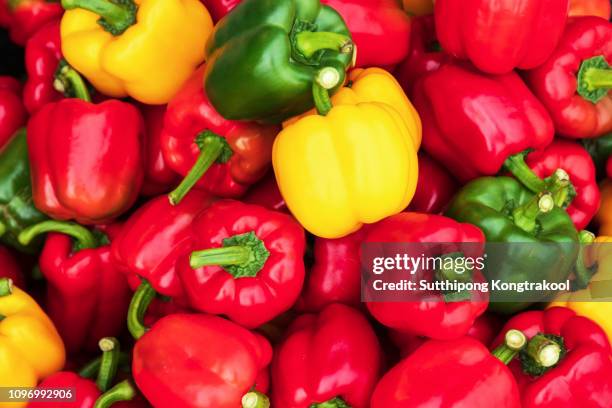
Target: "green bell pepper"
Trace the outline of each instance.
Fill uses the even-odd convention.
[[[597,170],[597,175],[599,180],[606,178],[606,169],[605,169],[608,158],[612,155],[612,133],[592,139],[583,139],[582,143],[586,150],[588,151],[592,158]]]
[[[509,177],[483,177],[470,182],[459,191],[446,211],[446,215],[458,221],[470,223],[479,227],[485,234],[489,248],[485,275],[489,281],[496,280],[503,282],[537,282],[545,280],[549,282],[565,282],[577,263],[579,251],[579,237],[570,217],[563,209],[556,206],[554,202],[563,202],[569,193],[569,181],[559,180],[554,191],[542,193],[536,195],[523,186],[520,181]],[[517,299],[516,292],[496,292],[497,298],[503,298],[503,302],[491,302],[490,308],[495,311],[505,313],[514,313],[529,306],[532,302]],[[525,243],[522,245],[501,245],[497,243]]]
[[[48,218],[35,208],[33,203],[30,176],[30,169],[28,157],[28,151],[25,128],[18,131],[0,152],[0,241],[15,248],[20,251],[27,253],[34,253],[40,245],[40,240],[35,240],[32,244],[25,246],[21,245],[17,239],[20,232],[31,225],[36,224]]]
[[[332,92],[343,85],[346,75],[346,71],[354,61],[355,49],[348,28],[340,15],[329,6],[321,5],[319,0],[244,0],[217,24],[207,44],[206,53],[207,64],[204,79],[204,88],[212,104],[223,117],[233,120],[253,120],[276,123],[309,110],[314,107],[313,88],[321,87]]]

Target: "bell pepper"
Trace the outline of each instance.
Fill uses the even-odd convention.
[[[274,407],[295,408],[313,408],[338,407],[367,408],[372,392],[381,373],[382,353],[377,337],[369,323],[361,313],[347,306],[339,304],[333,304],[326,307],[318,314],[308,314],[298,317],[288,329],[285,339],[276,347],[271,372],[273,387],[272,402]]]
[[[0,76],[0,148],[5,145],[18,129],[22,127],[26,122],[26,112],[21,100],[21,84],[15,79],[8,76]]]
[[[267,369],[272,357],[272,348],[265,338],[225,319],[213,316],[200,314],[174,314],[163,318],[156,323],[136,342],[133,352],[132,374],[139,389],[153,406],[161,407],[210,408],[252,408],[269,407],[269,403],[265,405],[256,405],[268,399],[259,392],[267,392],[268,376]]]
[[[375,301],[366,303],[367,308],[374,318],[385,326],[398,330],[437,339],[447,339],[458,338],[466,334],[477,318],[486,311],[488,303],[488,295],[479,293],[455,293],[432,292],[425,298],[414,301]],[[484,249],[484,234],[476,227],[469,224],[461,224],[444,216],[405,212],[388,218],[378,223],[369,230],[365,240],[366,243],[445,243],[444,249],[449,253],[461,251],[472,257],[482,256]],[[442,270],[438,271],[427,271],[423,269],[416,272],[415,277],[417,281],[423,279],[430,281],[439,280],[459,280],[458,274],[453,271]],[[473,282],[485,282],[482,271],[475,269],[464,275]],[[445,256],[441,249],[425,246],[411,250],[431,253],[436,256]],[[475,243],[467,247],[460,247],[462,242]],[[451,243],[458,243],[455,251],[451,250]],[[370,256],[378,256],[379,250],[372,249],[376,252]]]
[[[509,364],[518,382],[522,397],[522,407],[529,408],[609,407],[612,390],[612,362],[610,358],[610,345],[605,333],[597,324],[567,308],[555,307],[544,311],[530,311],[515,316],[507,322],[503,330],[514,329],[521,330],[530,340],[526,347],[520,352],[520,359]]]
[[[315,235],[324,238],[340,238],[358,230],[364,223],[373,223],[405,209],[414,195],[417,179],[417,152],[421,141],[421,121],[407,98],[392,76],[379,68],[354,72],[352,87],[340,90],[330,102],[328,91],[316,85],[318,115],[308,114],[294,121],[289,121],[276,139],[273,148],[273,165],[279,188],[291,212],[305,228]]]
[[[611,6],[609,0],[570,0],[569,16],[597,16],[609,20],[611,16]]]
[[[559,181],[559,187],[552,192],[542,193],[535,195],[528,190],[516,179],[505,177],[483,177],[470,182],[459,191],[444,214],[460,222],[472,223],[482,229],[488,242],[499,243],[546,243],[546,248],[542,245],[538,246],[539,257],[531,256],[534,246],[524,245],[509,245],[506,249],[496,248],[495,260],[489,257],[485,275],[489,280],[498,279],[504,282],[517,282],[532,281],[565,282],[577,263],[579,237],[571,219],[565,210],[555,204],[560,201],[569,194],[569,184],[567,180]],[[509,293],[498,291],[498,296],[504,296],[504,302],[492,302],[489,307],[497,312],[512,313],[527,307],[530,303],[513,301],[513,292]]]
[[[25,130],[20,130],[14,136],[0,151],[0,199],[0,241],[22,252],[35,253],[41,241],[35,242],[25,247],[21,245],[17,239],[18,234],[30,225],[43,221],[47,218],[34,205],[32,197],[32,188],[30,182],[30,164],[28,158],[28,148]]]
[[[509,331],[506,337],[506,342],[491,353],[485,346],[475,339],[468,337],[452,340],[429,340],[385,374],[376,387],[371,402],[370,408],[394,408],[455,407],[488,408],[492,407],[521,408],[519,389],[510,371],[506,366],[525,344],[525,336],[519,331]]]
[[[590,139],[582,139],[581,142],[590,155],[595,165],[598,179],[602,179],[606,178],[606,167],[608,162],[609,164],[612,157],[612,133],[606,135]],[[612,173],[610,173],[609,178],[612,178]]]
[[[84,83],[77,73],[68,66],[64,66],[61,73],[66,82],[65,88],[72,87],[78,94],[79,98],[71,98],[48,104],[33,115],[28,125],[28,144],[31,163],[33,195],[36,207],[54,218],[62,220],[74,219],[85,224],[98,224],[108,222],[128,210],[136,200],[143,178],[142,159],[142,143],[144,131],[143,120],[137,108],[130,104],[116,100],[109,100],[99,104],[92,103]]]
[[[607,163],[606,164],[606,171],[608,178],[612,179],[612,154],[608,159]]]
[[[554,132],[552,121],[543,105],[536,99],[516,73],[494,76],[482,74],[465,65],[447,63],[436,71],[430,73],[417,82],[414,89],[414,102],[423,122],[423,142],[425,150],[463,183],[479,176],[497,174],[508,157],[529,148],[544,148],[553,140]]]
[[[410,42],[411,22],[409,17],[400,6],[396,0],[321,0],[321,3],[330,6],[340,14],[346,23],[357,48],[356,67],[376,66],[392,66],[404,60],[408,54]]]
[[[458,184],[454,178],[449,174],[447,170],[424,152],[419,152],[418,159],[418,164],[419,172],[416,190],[415,194],[408,208],[409,211],[437,214],[443,211],[454,195],[459,188]]]
[[[442,52],[436,36],[435,24],[433,15],[426,15],[412,19],[410,49],[407,57],[403,63],[399,65],[395,71],[395,75],[402,87],[408,95],[412,95],[413,88],[417,80],[428,73],[437,70],[443,64],[452,59],[448,54]]]
[[[612,72],[608,61],[612,61],[612,23],[597,17],[576,17],[569,20],[562,37],[554,53],[540,66],[527,72],[526,79],[535,95],[539,98],[549,111],[558,134],[572,138],[593,138],[612,131],[612,95],[609,91],[612,87]]]
[[[10,23],[8,27],[12,41],[21,46],[26,45],[27,41],[42,27],[51,21],[61,18],[63,10],[59,2],[50,0],[7,0],[10,14]]]
[[[434,8],[434,0],[402,0],[403,7],[406,12],[411,15],[416,16],[423,16],[433,14]]]
[[[444,50],[454,56],[463,59],[468,59],[481,71],[493,74],[507,74],[516,68],[529,69],[539,66],[551,55],[561,37],[567,18],[569,0],[549,0],[544,3],[540,0],[527,0],[518,4],[512,1],[504,2],[493,0],[436,0],[435,5],[435,16],[438,38]]]
[[[223,117],[232,120],[257,120],[269,122],[279,122],[313,108],[313,84],[321,82],[326,89],[335,90],[344,82],[346,69],[352,64],[355,57],[354,47],[347,27],[341,16],[329,6],[321,5],[319,0],[244,0],[217,24],[206,46],[206,70],[204,78],[205,91],[212,104]]]
[[[25,246],[38,235],[48,233],[39,261],[40,271],[47,281],[46,309],[59,332],[69,354],[76,354],[85,350],[90,351],[95,350],[100,339],[107,336],[119,336],[124,328],[131,293],[125,276],[112,262],[109,240],[115,236],[120,225],[106,227],[106,233],[99,230],[91,231],[77,224],[57,221],[46,221],[29,227],[20,233],[19,240]]]
[[[177,262],[177,269],[191,307],[202,312],[225,315],[233,321],[247,328],[255,328],[271,320],[293,306],[298,298],[304,282],[304,264],[305,238],[303,229],[293,218],[286,214],[272,211],[259,206],[245,204],[237,201],[223,200],[213,204],[192,222],[188,255]]]
[[[604,181],[601,185],[601,203],[599,211],[595,218],[596,223],[599,225],[599,235],[608,236],[612,236],[612,176],[609,180]]]
[[[9,27],[11,22],[12,17],[8,3],[8,0],[0,0],[0,28],[4,28],[5,29]]]
[[[178,301],[184,300],[184,294],[183,287],[176,269],[176,261],[181,254],[191,250],[191,225],[196,217],[209,206],[212,201],[212,197],[200,191],[191,191],[179,205],[172,206],[165,195],[151,200],[132,214],[112,242],[111,247],[114,261],[122,271],[128,274],[130,284],[134,290],[140,283],[139,277],[146,279],[160,295],[171,297]]]
[[[263,179],[251,187],[242,200],[246,203],[259,205],[274,211],[288,212],[285,202],[278,187],[273,171],[269,171]]]
[[[360,248],[365,238],[368,226],[365,226],[359,230],[342,238],[334,239],[315,238],[313,248],[314,261],[307,276],[304,289],[296,305],[297,310],[309,312],[316,312],[333,303],[340,303],[355,307],[361,306],[361,269]]]
[[[148,196],[155,196],[169,191],[179,183],[179,177],[168,165],[163,155],[161,144],[161,138],[166,110],[166,106],[141,105],[140,110],[144,119],[146,135],[144,139],[144,179],[141,194]]]
[[[165,104],[174,96],[204,58],[204,47],[212,29],[212,20],[205,7],[197,0],[170,1],[164,0],[129,0],[118,2],[107,0],[62,0],[61,4],[66,9],[61,26],[62,51],[67,61],[87,78],[97,90],[109,96],[118,98],[128,96],[146,104]]]
[[[238,197],[244,194],[248,186],[259,180],[269,168],[273,140],[280,129],[275,126],[270,126],[226,120],[214,109],[202,87],[203,74],[206,67],[202,65],[189,79],[168,105],[163,131],[161,137],[161,144],[165,160],[173,170],[185,177],[183,181],[170,195],[171,202],[176,203],[195,185],[218,196],[225,197]]]
[[[216,23],[238,5],[242,0],[201,0],[202,2],[210,13],[213,20]]]
[[[25,280],[23,274],[19,265],[14,257],[8,249],[4,246],[0,246],[0,278],[7,278],[11,279],[16,286],[21,287],[25,287]]]
[[[62,94],[54,88],[55,75],[57,71],[62,58],[60,34],[60,22],[57,20],[49,23],[37,31],[31,38],[26,45],[25,57],[26,62],[25,66],[28,78],[25,84],[23,95],[24,104],[29,113],[33,114],[48,103],[57,101],[62,98]]]
[[[35,387],[39,381],[53,374],[64,366],[65,358],[65,351],[61,339],[51,321],[33,299],[27,294],[13,285],[9,278],[0,278],[0,342],[0,387]],[[0,407],[24,407],[26,403],[14,403],[2,402]]]

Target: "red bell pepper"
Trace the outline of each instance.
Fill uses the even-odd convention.
[[[72,89],[80,97],[47,104],[34,114],[28,125],[28,144],[32,178],[33,199],[37,208],[54,218],[62,220],[74,219],[83,224],[101,224],[114,219],[130,208],[137,198],[143,179],[143,160],[142,143],[144,131],[143,120],[138,110],[131,104],[114,100],[109,100],[100,104],[92,104],[85,85],[77,72],[65,65],[62,69],[62,76],[66,83],[63,87]]]
[[[276,347],[272,368],[272,381],[274,385],[272,398],[273,406],[287,408],[347,407],[358,408],[367,408],[373,390],[380,375],[382,352],[377,338],[369,323],[361,313],[347,306],[339,304],[332,304],[323,309],[318,315],[310,314],[303,315],[296,319],[289,328],[283,342]]]
[[[243,0],[201,0],[211,15],[215,23],[219,21],[222,18],[241,2]]]
[[[163,156],[161,148],[161,137],[166,109],[165,106],[140,105],[140,109],[145,123],[146,136],[144,140],[145,161],[144,172],[144,180],[141,194],[148,196],[155,196],[169,191],[178,184],[180,180],[177,174],[173,170],[169,168]]]
[[[78,373],[67,371],[62,371],[54,374],[44,380],[38,385],[37,389],[42,390],[48,390],[67,389],[71,389],[74,394],[74,400],[70,401],[53,401],[53,408],[93,408],[96,401],[100,395],[100,391],[93,380],[81,377]],[[27,403],[28,408],[48,408],[51,402],[36,401]]]
[[[294,305],[302,288],[305,274],[304,267],[305,236],[302,227],[289,215],[269,210],[262,207],[224,199],[213,204],[193,221],[188,256],[184,256],[176,265],[191,307],[202,312],[224,315],[235,322],[247,328],[255,328],[273,319]]]
[[[8,0],[0,0],[0,28],[4,28],[5,29],[9,27],[11,23],[11,18],[12,18],[8,3]]]
[[[611,5],[609,0],[570,0],[569,17],[578,16],[596,16],[604,18],[607,20],[609,20],[611,16]]]
[[[25,246],[40,234],[49,233],[39,259],[40,270],[47,281],[46,311],[58,330],[69,353],[74,354],[84,351],[96,350],[99,339],[108,336],[119,336],[124,329],[126,316],[131,294],[125,275],[116,267],[112,261],[109,241],[115,237],[120,226],[116,225],[106,227],[103,232],[99,230],[91,231],[77,224],[55,221],[45,221],[25,229],[18,238]]]
[[[177,301],[184,300],[184,293],[182,284],[176,270],[176,261],[179,255],[191,250],[191,225],[196,217],[210,205],[212,197],[201,191],[191,191],[179,205],[173,207],[166,196],[161,196],[150,201],[141,207],[127,220],[122,229],[112,242],[112,250],[114,261],[121,269],[131,277],[130,284],[135,289],[140,283],[139,277],[147,280],[157,292],[163,295],[172,297]]]
[[[23,97],[24,103],[28,111],[32,114],[48,103],[57,101],[64,96],[54,88],[55,75],[62,57],[60,34],[60,21],[58,20],[49,23],[36,32],[27,43],[25,51],[25,66],[28,78],[24,87]]]
[[[427,299],[403,302],[387,301],[367,302],[366,306],[376,320],[388,327],[422,336],[439,339],[449,339],[461,337],[466,334],[478,316],[484,313],[488,305],[488,296],[481,293],[468,293],[468,298],[460,301],[448,301],[450,297],[462,294],[432,292]],[[485,236],[477,227],[470,224],[462,224],[444,216],[405,212],[385,219],[372,227],[368,232],[365,242],[392,243],[444,243],[448,253],[453,252],[448,244],[469,242],[483,245],[472,245],[465,248],[457,247],[455,251],[464,251],[466,256],[474,257],[483,256]],[[422,279],[435,280],[434,271],[423,270],[418,271],[413,275],[417,282]],[[474,282],[485,282],[482,271],[475,268],[468,274]],[[457,279],[452,271],[441,271],[439,279],[452,280]],[[419,248],[419,257],[422,251],[431,252],[435,249],[431,248]],[[444,255],[443,252],[429,255]]]
[[[333,303],[340,303],[359,308],[361,301],[361,263],[359,251],[368,227],[364,226],[359,230],[345,237],[337,239],[328,239],[315,237],[313,249],[314,262],[307,276],[304,289],[296,305],[297,310],[309,312],[316,312]]]
[[[8,76],[0,76],[0,148],[4,146],[7,141],[11,138],[16,131],[26,123],[27,114],[21,100],[21,84],[15,79]]]
[[[515,316],[506,324],[504,331],[511,328],[523,331],[531,340],[527,346],[521,353],[521,359],[509,364],[521,389],[523,408],[532,408],[609,407],[612,394],[612,362],[610,358],[610,345],[606,334],[597,324],[567,308],[554,307],[543,311],[529,311]]]
[[[272,348],[264,337],[219,317],[197,314],[175,314],[161,319],[136,342],[133,352],[132,374],[138,387],[150,403],[156,407],[213,408],[257,408],[267,406],[253,403],[267,398],[254,391],[267,392],[268,378],[267,368],[272,357]]]
[[[270,165],[272,145],[279,128],[275,126],[226,120],[214,109],[204,92],[202,84],[205,67],[203,64],[185,84],[182,89],[168,104],[161,140],[162,151],[168,166],[186,178],[169,196],[173,203],[178,203],[195,184],[218,197],[238,197],[244,194],[249,186],[264,176]]]
[[[525,344],[525,336],[519,331],[509,331],[506,337],[506,342],[492,353],[481,342],[469,337],[463,337],[453,341],[429,340],[385,374],[376,387],[371,402],[370,408],[413,408],[436,407],[445,408],[449,407],[484,408],[521,408],[521,402],[518,387],[510,371],[506,366]]]
[[[541,64],[550,56],[561,37],[567,18],[569,0],[525,0],[518,3],[514,1],[480,0],[440,0],[435,2],[435,16],[438,38],[444,50],[454,56],[463,59],[469,59],[481,71],[494,74],[506,74],[516,68],[525,69],[534,68]]]
[[[339,13],[347,24],[353,40],[358,50],[356,63],[356,67],[381,66],[392,66],[404,60],[408,54],[410,42],[410,19],[396,0],[321,0],[321,4],[327,4]]]
[[[281,194],[273,171],[269,171],[267,175],[261,180],[250,188],[246,195],[242,198],[245,203],[260,205],[271,210],[285,212],[289,212],[284,199]]]
[[[11,279],[16,286],[20,288],[25,288],[25,280],[23,274],[19,265],[9,250],[9,249],[3,246],[0,246],[0,278],[7,278]]]
[[[416,17],[412,21],[410,49],[407,57],[403,63],[395,70],[395,76],[407,95],[412,95],[412,90],[417,80],[424,75],[430,72],[437,70],[443,64],[451,60],[450,56],[442,51],[437,40],[433,14],[420,17]]]
[[[418,158],[419,170],[417,186],[415,194],[407,210],[417,212],[432,213],[436,214],[441,213],[459,188],[458,184],[445,168],[438,163],[424,152],[420,152]]]
[[[574,138],[593,138],[612,131],[612,71],[609,64],[612,60],[612,24],[606,20],[596,17],[576,17],[569,20],[559,44],[554,52],[542,65],[528,72],[526,76],[532,90],[547,108],[553,120],[557,133],[563,136]]]
[[[552,141],[554,134],[553,124],[545,108],[532,94],[516,73],[494,76],[482,74],[464,65],[447,63],[438,70],[427,75],[417,82],[414,91],[414,102],[423,122],[423,142],[425,150],[462,182],[481,176],[497,174],[508,157],[529,148],[544,148]]]
[[[30,37],[35,34],[37,30],[44,26],[47,23],[54,20],[60,19],[64,10],[59,2],[51,0],[7,0],[11,14],[9,30],[12,41],[20,46],[24,46]]]

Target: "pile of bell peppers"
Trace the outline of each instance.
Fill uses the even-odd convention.
[[[147,407],[224,408],[612,408],[612,26],[609,0],[0,0],[0,273],[0,407],[67,408]],[[418,270],[417,277],[427,282],[521,282],[528,278],[571,283],[571,290],[534,301],[496,301],[495,296],[474,291],[432,290],[422,299],[371,299],[366,260],[370,249],[420,244],[430,256],[485,256],[490,244],[507,244],[496,268],[470,269],[466,277],[454,269]]]

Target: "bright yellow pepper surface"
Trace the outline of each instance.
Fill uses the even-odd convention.
[[[403,0],[403,7],[405,11],[412,15],[417,16],[421,16],[431,14],[434,12],[434,0]]]
[[[416,112],[397,83],[388,75],[378,68],[355,72],[347,87],[337,92],[332,99],[332,108],[326,116],[309,113],[296,120],[287,122],[283,131],[277,136],[273,149],[273,165],[279,188],[291,212],[306,229],[317,236],[327,238],[339,238],[357,230],[364,224],[373,223],[404,210],[414,196],[418,175],[417,153],[421,140],[421,122]]]
[[[209,13],[199,0],[134,0],[133,9],[104,0],[62,0],[62,5],[67,9],[61,21],[62,52],[68,63],[87,78],[97,90],[111,97],[123,97],[130,96],[141,102],[149,104],[165,104],[172,98],[204,59],[205,44],[212,30],[213,24]],[[97,14],[84,8],[103,9]]]
[[[3,278],[0,282],[0,335],[0,387],[36,387],[39,381],[63,368],[65,361],[65,351],[63,343],[52,322],[38,305],[27,293],[12,285],[9,279]],[[26,406],[28,403],[18,403],[0,402],[0,407],[15,407]]]
[[[612,342],[612,244],[612,236],[601,236],[596,239],[594,244],[588,246],[585,250],[585,261],[588,266],[597,264],[597,273],[592,277],[591,282],[588,288],[575,292],[562,294],[549,305],[549,307],[560,306],[570,308],[580,315],[589,318],[599,324],[607,334],[610,341]],[[610,297],[597,298],[597,301],[589,301],[592,297],[591,292],[596,286],[594,285],[605,285],[600,289],[605,293],[611,293]]]
[[[600,187],[601,195],[601,203],[599,211],[595,218],[596,223],[598,223],[599,227],[599,235],[604,236],[612,236],[612,180],[607,180],[602,183]]]

